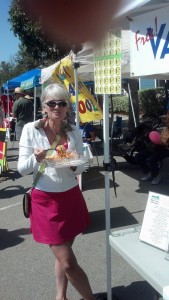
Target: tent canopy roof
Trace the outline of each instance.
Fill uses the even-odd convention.
[[[39,81],[41,77],[41,69],[32,69],[6,82],[3,86],[5,90],[8,89],[15,89],[13,88],[22,86],[23,89],[26,89],[31,88],[40,84]]]

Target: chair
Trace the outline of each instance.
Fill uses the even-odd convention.
[[[113,137],[118,138],[120,138],[122,134],[122,117],[116,116],[116,121],[114,122],[113,133]]]
[[[97,165],[99,168],[99,162],[97,148],[97,142],[98,142],[102,141],[97,137],[91,142],[91,145],[93,156],[95,156],[97,161]]]

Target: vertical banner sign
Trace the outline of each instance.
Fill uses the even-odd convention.
[[[103,116],[102,111],[96,101],[83,82],[82,83],[79,77],[78,80],[78,107],[80,119],[83,123],[88,122],[90,122],[103,119]],[[76,106],[75,90],[74,71],[72,62],[70,58],[66,57],[66,58],[62,59],[58,65],[54,70],[52,74],[53,81],[58,82],[64,84],[66,88],[69,92],[71,95],[71,99],[74,106],[74,112],[76,109],[75,104]]]
[[[117,30],[112,32],[107,33],[106,37],[102,43],[102,47],[100,49],[96,49],[94,57],[94,65],[95,87],[95,93],[98,94],[121,94],[121,30]]]

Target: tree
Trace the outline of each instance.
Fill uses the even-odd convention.
[[[36,63],[36,68],[39,65],[48,65],[53,63],[59,60],[69,53],[72,46],[68,45],[64,48],[54,43],[47,39],[47,37],[40,23],[40,21],[35,23],[29,17],[24,11],[21,5],[22,0],[12,0],[9,12],[9,21],[12,27],[14,33],[20,40],[22,45],[18,54],[21,55],[21,62],[24,58],[23,53],[27,57],[31,55],[31,57]],[[42,56],[45,52],[45,57]]]
[[[15,63],[13,61],[9,62],[2,61],[0,64],[0,86],[1,86],[8,80],[14,77],[15,77]]]

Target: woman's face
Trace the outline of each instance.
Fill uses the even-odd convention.
[[[45,112],[47,112],[48,118],[54,121],[61,121],[66,117],[66,113],[68,109],[68,102],[64,100],[55,99],[53,100],[50,99],[45,101]]]

